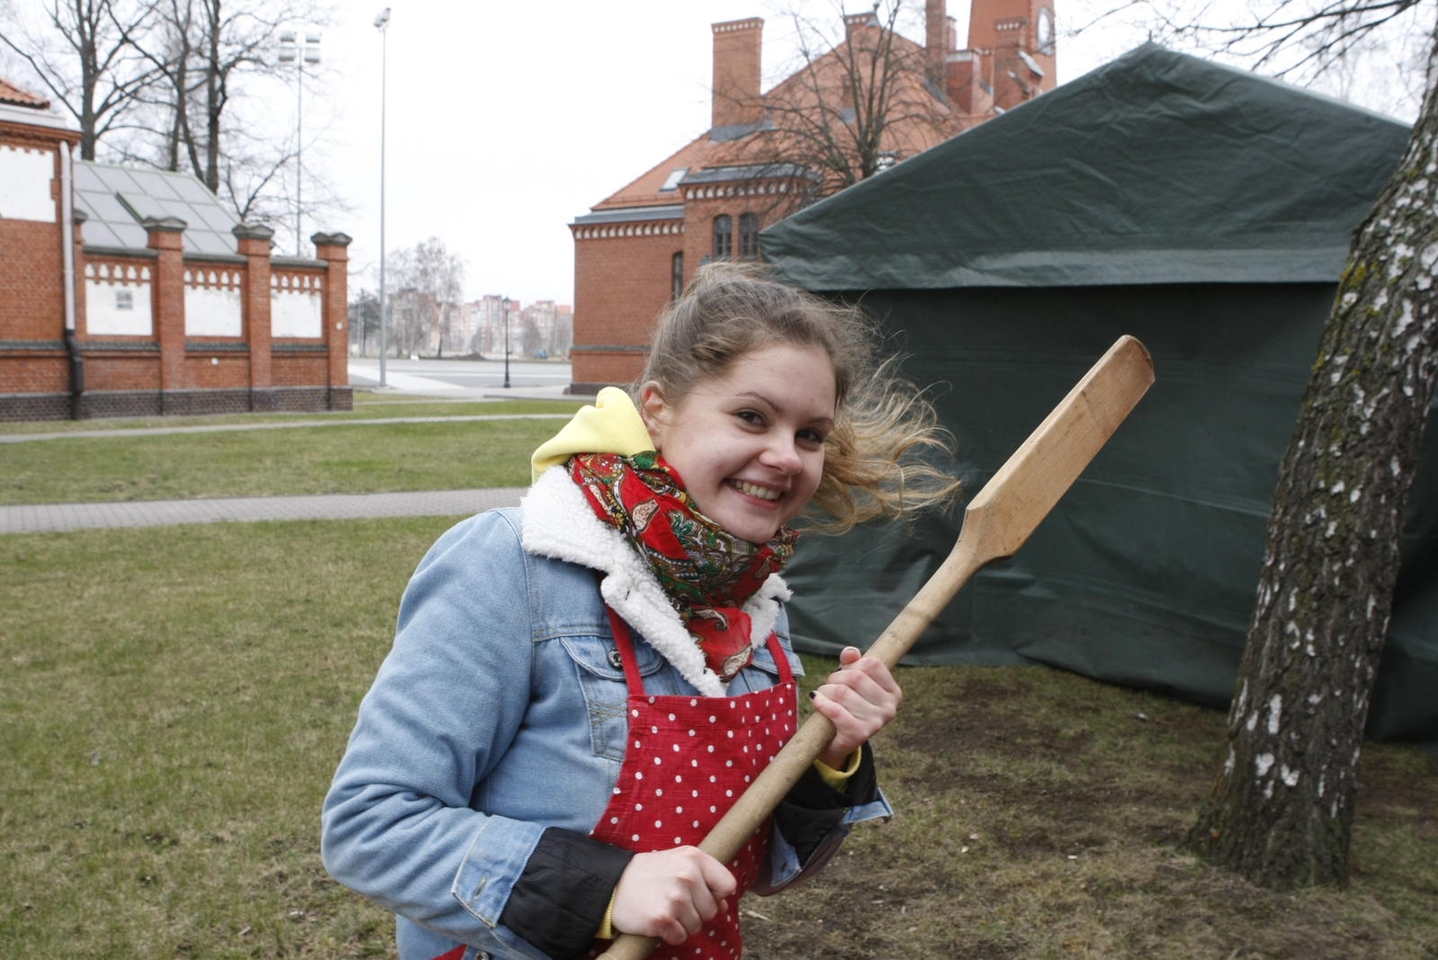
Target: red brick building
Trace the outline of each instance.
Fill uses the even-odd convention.
[[[193,176],[75,161],[73,153],[79,138],[43,100],[0,79],[0,421],[243,411],[350,409],[352,396],[347,379],[347,235],[315,234],[316,258],[272,258],[270,228],[241,224]]]
[[[574,220],[570,226],[575,244],[575,302],[572,392],[581,393],[633,380],[642,371],[652,321],[701,264],[715,258],[758,259],[760,231],[812,199],[841,186],[785,140],[792,116],[842,103],[852,49],[866,52],[892,40],[896,67],[895,95],[903,104],[902,117],[884,128],[881,149],[890,162],[899,162],[1055,86],[1053,0],[971,0],[968,48],[957,49],[954,25],[943,0],[925,0],[925,44],[886,34],[872,13],[845,17],[845,43],[766,92],[761,91],[762,18],[713,24],[712,128]],[[854,112],[834,112],[841,121]]]

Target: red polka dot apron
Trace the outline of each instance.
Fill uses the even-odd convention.
[[[612,797],[591,835],[599,840],[642,853],[700,843],[789,739],[796,726],[797,690],[786,655],[774,633],[767,643],[779,670],[779,683],[766,690],[732,697],[646,696],[627,626],[611,609],[609,616],[628,684],[628,743]],[[755,881],[767,855],[769,830],[768,822],[754,834],[728,866],[738,882],[738,892],[728,900],[729,907],[677,948],[661,943],[651,956],[660,960],[733,960],[743,953],[738,920],[739,896]],[[608,944],[601,941],[589,955],[596,956]]]

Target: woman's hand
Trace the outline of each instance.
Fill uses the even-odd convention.
[[[736,892],[737,884],[729,870],[716,859],[692,846],[635,855],[623,872],[616,887],[612,924],[617,932],[662,938],[669,945],[678,945],[727,907],[728,898]]]
[[[842,770],[855,749],[865,743],[895,717],[902,698],[902,691],[886,665],[876,658],[862,656],[856,647],[846,647],[840,654],[840,669],[831,674],[815,691],[812,701],[815,710],[829,719],[835,725],[836,733],[828,748],[820,755],[820,760],[832,769]]]

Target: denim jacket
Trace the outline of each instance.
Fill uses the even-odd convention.
[[[618,571],[604,551],[638,556],[625,543],[600,543],[618,534],[596,520],[561,470],[550,470],[518,509],[492,511],[466,520],[442,535],[419,564],[401,603],[395,641],[360,709],[358,719],[325,802],[322,817],[322,856],[332,876],[397,914],[401,960],[429,960],[461,943],[472,945],[466,955],[542,960],[548,955],[501,921],[508,900],[547,826],[588,834],[609,801],[625,751],[627,687],[605,612],[606,600],[634,627],[640,669],[647,693],[698,695],[709,680],[675,666],[648,640],[643,623],[662,634],[664,610],[650,609],[644,571]],[[802,865],[796,846],[774,831],[766,888],[775,890],[828,859],[853,822],[893,814],[876,789],[825,822],[823,840]],[[803,669],[791,650],[780,598],[788,592],[778,577],[756,602],[755,621],[777,631],[796,676]],[[763,645],[724,691],[731,696],[776,683],[778,668]]]

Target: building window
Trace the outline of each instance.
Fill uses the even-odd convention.
[[[671,260],[671,298],[677,300],[681,297],[684,285],[683,276],[683,251],[673,253]]]
[[[759,219],[756,213],[742,213],[739,222],[740,233],[739,240],[739,258],[745,260],[757,260],[759,256]]]
[[[713,259],[730,259],[732,255],[732,218],[725,213],[715,217],[713,223]]]

